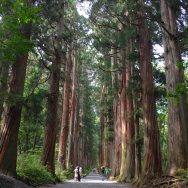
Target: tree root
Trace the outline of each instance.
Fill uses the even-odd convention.
[[[188,180],[186,179],[184,179],[176,177],[163,176],[163,177],[152,179],[151,179],[145,183],[142,187],[145,188],[188,188]]]

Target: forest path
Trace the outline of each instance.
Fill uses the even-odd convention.
[[[70,180],[64,183],[55,185],[48,187],[49,188],[101,188],[132,188],[134,187],[129,184],[118,184],[118,183],[114,181],[106,180],[102,181],[102,177],[97,173],[90,173],[89,175],[81,179],[81,182],[77,182],[74,180]],[[46,187],[41,187],[44,188]]]

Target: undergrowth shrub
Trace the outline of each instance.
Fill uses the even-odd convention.
[[[45,167],[40,164],[40,156],[37,154],[22,154],[18,156],[17,163],[17,174],[19,178],[23,180],[27,183],[33,185],[33,186],[46,184],[53,183],[55,182],[55,178],[51,173],[47,171]]]
[[[86,176],[91,172],[92,168],[89,166],[88,166],[84,168],[83,169],[82,175],[85,176]]]
[[[62,169],[58,164],[56,167],[56,175],[61,182],[65,181],[67,179],[72,179],[74,177],[74,173],[72,168],[70,168],[66,170],[62,170]]]
[[[188,169],[179,169],[176,175],[181,177],[184,178],[188,179]]]

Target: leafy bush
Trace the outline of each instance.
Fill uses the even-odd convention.
[[[84,168],[83,169],[82,175],[85,176],[86,176],[91,172],[92,168],[89,166],[88,166]]]
[[[39,185],[47,184],[56,182],[55,181],[55,178],[51,173],[47,171],[45,167],[40,164],[40,159],[39,155],[33,154],[22,154],[18,156],[17,167],[17,173],[20,178],[21,179],[34,186]]]
[[[56,175],[58,179],[62,182],[66,180],[67,179],[72,179],[74,177],[74,173],[72,168],[70,168],[66,170],[62,170],[62,169],[58,164],[56,167]]]

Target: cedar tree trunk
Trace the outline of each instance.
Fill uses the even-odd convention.
[[[183,84],[184,84],[184,79],[183,70],[176,65],[181,64],[181,59],[177,27],[176,18],[177,12],[174,10],[178,10],[178,6],[175,2],[171,2],[166,0],[161,0],[161,14],[163,26],[163,39],[165,60],[166,70],[166,78],[167,92],[169,97],[168,104],[168,127],[169,159],[169,171],[170,175],[174,175],[179,168],[186,168],[188,165],[188,116],[187,112],[188,112],[185,94],[182,92],[176,93],[177,88]]]
[[[64,86],[63,103],[62,115],[61,126],[61,130],[60,135],[59,146],[58,161],[63,169],[67,168],[66,167],[66,157],[67,157],[66,153],[67,149],[67,145],[69,129],[69,110],[70,92],[70,76],[72,60],[71,57],[71,49],[69,49],[68,56],[68,60],[66,61],[65,70],[65,77]]]
[[[151,46],[149,38],[149,32],[147,26],[143,17],[144,15],[143,10],[140,10],[139,15],[138,28],[139,36],[139,40],[140,62],[141,79],[142,85],[142,101],[143,107],[144,129],[144,158],[143,175],[148,176],[156,175],[157,174],[161,174],[161,154],[159,138],[159,133],[156,118],[156,103],[154,93],[154,85],[152,69],[151,58]],[[141,9],[143,8],[143,4],[144,4],[143,0],[139,0],[140,6],[141,4]]]
[[[1,122],[1,118],[3,111],[3,106],[5,95],[6,90],[7,92],[7,82],[9,69],[9,65],[8,62],[3,62],[1,66],[2,66],[0,69],[0,120]]]
[[[50,90],[47,102],[47,112],[48,116],[47,117],[45,131],[45,135],[41,159],[42,164],[47,167],[48,170],[55,174],[55,163],[54,159],[55,155],[56,132],[57,126],[58,104],[59,88],[60,75],[60,71],[62,59],[61,54],[62,42],[62,38],[64,15],[64,1],[60,2],[62,3],[60,16],[59,17],[56,28],[57,37],[53,37],[54,46],[54,50],[53,48],[54,54],[54,59],[52,63],[51,75],[50,82]]]
[[[13,176],[16,175],[16,171],[17,151],[17,147],[18,135],[21,117],[22,103],[21,101],[16,101],[14,104],[10,102],[6,104],[3,119],[0,136],[0,172],[9,175]],[[27,63],[28,57],[28,53],[25,54],[17,56],[15,63],[12,64],[11,69],[11,75],[10,82],[8,90],[9,95],[12,97],[14,96],[21,97],[23,96],[23,92],[26,72]],[[21,31],[22,35],[27,39],[29,40],[31,35],[31,24],[27,24],[27,25],[22,26]]]

